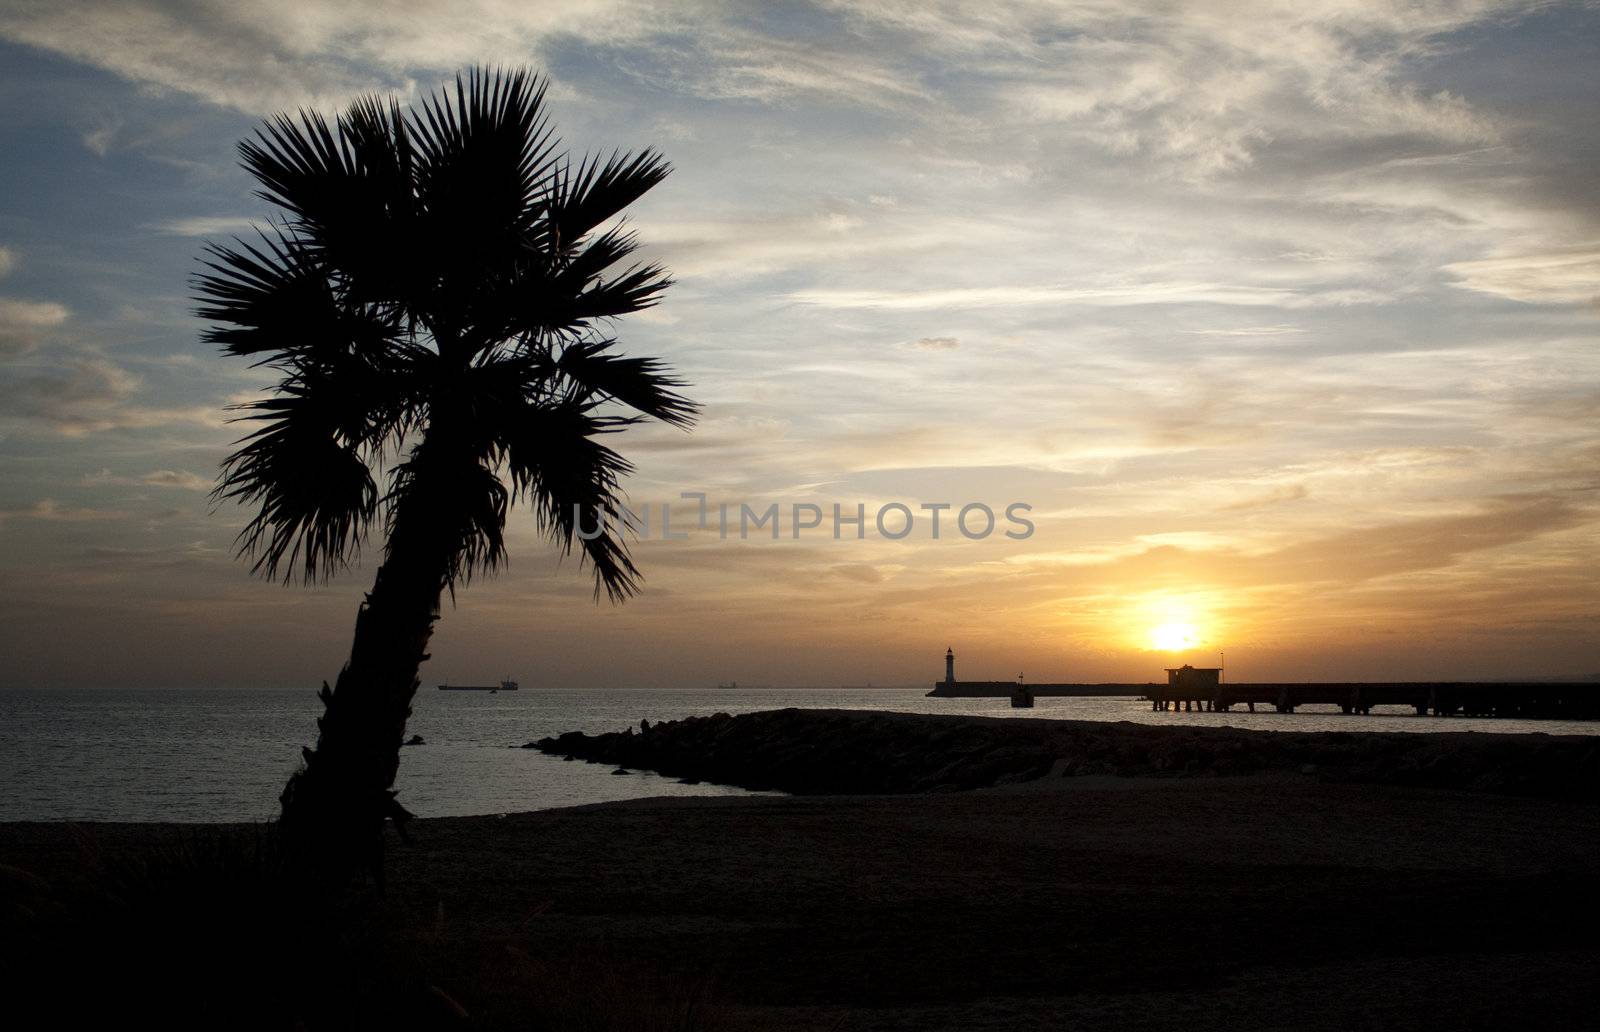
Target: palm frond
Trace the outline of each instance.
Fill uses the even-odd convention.
[[[613,319],[644,310],[658,303],[662,294],[673,282],[659,264],[631,268],[611,280],[597,280],[575,298],[557,310],[565,325],[586,325],[600,319]]]
[[[637,250],[638,242],[636,235],[620,226],[614,226],[589,242],[560,265],[552,276],[552,290],[557,293],[580,293],[592,281]]]
[[[234,246],[207,244],[202,265],[210,271],[195,276],[196,315],[215,324],[201,334],[204,341],[222,346],[226,354],[241,356],[265,356],[264,363],[301,365],[352,352],[380,353],[399,345],[400,331],[394,311],[368,305],[352,305],[340,297],[325,265],[304,246],[300,237],[270,237],[263,233],[258,245],[235,239]]]
[[[262,185],[256,196],[288,212],[295,220],[313,231],[333,221],[340,211],[340,203],[350,194],[348,178],[355,172],[348,153],[323,115],[302,109],[298,123],[286,113],[272,117],[256,130],[256,138],[243,140],[239,145],[242,166]]]
[[[556,142],[544,110],[545,80],[524,70],[504,71],[478,68],[456,78],[454,92],[442,91],[424,100],[409,122],[418,158],[416,174],[417,199],[440,241],[516,240],[531,228],[553,177],[550,155]],[[452,259],[476,262],[476,255],[455,253]]]
[[[419,445],[408,459],[395,468],[386,502],[390,515],[387,555],[391,557],[407,549],[412,540],[428,543],[418,552],[432,555],[440,543],[447,558],[442,584],[453,592],[455,585],[468,583],[476,572],[491,573],[505,562],[504,529],[511,494],[494,470],[475,458],[441,445],[437,438]]]
[[[486,324],[505,337],[519,337],[535,348],[554,338],[575,338],[587,333],[598,320],[619,318],[654,306],[672,282],[660,265],[634,266],[612,279],[596,278],[586,284],[578,282],[578,276],[523,269],[496,284],[480,301],[480,311],[493,319]]]
[[[699,406],[674,391],[687,384],[666,374],[664,365],[655,358],[635,358],[609,352],[618,343],[611,339],[579,340],[566,346],[554,364],[558,372],[581,387],[585,395],[598,394],[618,401],[645,415],[682,428],[692,425]]]
[[[671,167],[659,153],[648,148],[636,155],[613,153],[602,163],[597,155],[584,158],[575,170],[565,164],[556,176],[550,200],[548,217],[556,231],[556,247],[562,250],[574,247],[584,238],[661,182],[671,173]]]
[[[276,580],[281,571],[285,580],[292,580],[298,564],[307,583],[328,577],[353,561],[377,509],[378,491],[359,446],[337,434],[337,424],[345,416],[330,393],[311,390],[301,381],[293,380],[281,385],[277,396],[245,405],[245,419],[266,424],[241,440],[236,451],[226,460],[213,498],[257,505],[258,511],[237,537],[239,555],[255,557],[252,571]]]
[[[638,592],[642,578],[630,555],[621,527],[607,516],[619,507],[620,480],[634,468],[626,459],[598,439],[627,425],[628,420],[596,416],[593,404],[566,404],[522,407],[511,415],[512,423],[500,429],[501,453],[512,483],[513,498],[527,498],[537,525],[565,555],[577,547],[594,572],[596,599],[603,593],[617,603]]]
[[[672,282],[663,268],[655,264],[635,265],[606,280],[601,275],[637,250],[637,239],[618,225],[591,239],[590,235],[670,174],[670,165],[657,153],[649,149],[635,156],[614,153],[603,163],[593,156],[582,161],[575,172],[565,164],[555,177],[548,205],[549,243],[552,261],[550,299],[536,312],[529,311],[518,329],[565,333],[583,329],[597,319],[616,318],[653,306]]]
[[[355,297],[367,299],[391,297],[406,284],[412,267],[402,261],[414,234],[414,159],[410,138],[397,106],[370,97],[355,104],[332,125],[318,113],[303,111],[297,121],[283,114],[267,121],[254,138],[240,143],[241,162],[262,187],[256,195],[288,212],[290,228],[304,247],[317,254]]]

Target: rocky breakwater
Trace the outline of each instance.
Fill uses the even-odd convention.
[[[972,789],[1053,777],[1108,775],[1127,777],[1223,777],[1281,772],[1333,780],[1414,785],[1549,797],[1600,800],[1600,737],[1475,733],[1286,732],[1061,720],[988,718],[841,710],[787,709],[734,716],[715,714],[596,735],[572,732],[526,745],[554,755],[658,772],[666,776],[802,794],[885,794]]]

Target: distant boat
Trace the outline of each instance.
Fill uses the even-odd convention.
[[[715,687],[722,690],[733,690],[738,688],[737,681],[731,681],[727,683],[720,683]]]
[[[495,685],[457,685],[441,684],[437,686],[439,690],[450,691],[486,691],[492,693],[502,691],[519,691],[519,683],[514,680],[504,680]]]

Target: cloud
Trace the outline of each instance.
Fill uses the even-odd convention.
[[[1456,286],[1531,304],[1587,304],[1600,299],[1600,246],[1496,257],[1452,263],[1444,267],[1444,271],[1457,277]]]
[[[212,485],[210,481],[187,471],[165,469],[150,472],[140,477],[139,482],[146,485],[173,488],[192,491],[208,491]]]
[[[0,509],[0,525],[12,517],[50,522],[82,522],[122,519],[126,514],[122,512],[81,507],[64,506],[52,499],[46,498],[28,505]]]
[[[926,102],[933,99],[916,74],[885,59],[885,53],[817,46],[814,40],[788,40],[738,29],[733,23],[715,27],[701,22],[701,44],[682,56],[665,81],[685,93],[708,98],[751,100],[771,104],[783,104],[808,95],[847,102],[854,105],[904,112],[912,102]]]
[[[220,404],[155,407],[132,403],[143,383],[139,377],[98,350],[71,339],[52,338],[50,348],[40,349],[40,342],[67,322],[72,315],[65,305],[54,302],[0,298],[0,360],[0,410],[0,420],[40,423],[69,438],[108,430],[157,427],[181,423],[218,426],[226,421]],[[14,260],[11,252],[5,251],[6,259]]]
[[[110,151],[122,127],[120,121],[104,121],[94,128],[83,133],[81,139],[84,146],[92,153],[99,157],[105,157]]]
[[[35,349],[42,333],[61,325],[69,318],[70,313],[65,306],[52,302],[42,302],[5,298],[0,298],[0,358],[26,355]],[[9,251],[4,258],[11,260]]]
[[[170,219],[150,224],[145,227],[160,233],[188,237],[210,237],[228,235],[245,234],[266,223],[265,218],[242,216],[189,216]]]
[[[487,0],[393,4],[364,0],[336,4],[286,0],[268,10],[246,5],[155,0],[102,0],[68,4],[21,0],[0,15],[0,35],[112,70],[134,81],[188,92],[223,105],[257,113],[332,102],[372,89],[410,92],[419,73],[440,73],[481,61],[537,62],[556,40],[577,40],[611,50],[647,43],[648,59],[623,62],[627,74],[693,96],[782,104],[807,94],[872,107],[922,111],[975,88],[996,99],[996,115],[1010,122],[1055,124],[1108,148],[1168,155],[1198,171],[1220,171],[1252,163],[1255,149],[1301,132],[1309,117],[1350,136],[1420,133],[1451,140],[1482,140],[1496,131],[1484,115],[1447,91],[1424,92],[1399,79],[1400,64],[1434,38],[1523,5],[1483,2],[1394,5],[1360,1],[1316,9],[1270,0],[1249,4],[1084,3],[996,2],[979,14],[967,2],[823,2],[803,38],[712,3],[657,4],[628,0],[509,5]],[[927,74],[930,59],[965,75]]]
[[[268,9],[248,4],[178,2],[174,0],[97,0],[63,5],[50,0],[20,0],[0,10],[0,36],[105,68],[138,83],[190,93],[213,103],[259,114],[302,106],[342,106],[354,95],[372,90],[412,93],[416,71],[443,73],[476,63],[538,63],[543,42],[561,33],[587,39],[627,39],[664,23],[693,22],[691,10],[662,14],[642,3],[589,0],[558,4],[504,4],[489,0],[450,3],[415,0],[398,5],[374,0],[329,4],[308,0],[284,0]]]
[[[227,422],[222,402],[165,407],[134,404],[143,384],[141,379],[116,362],[90,349],[66,348],[32,354],[23,361],[0,366],[0,418],[41,424],[69,438],[112,430],[168,427],[180,424],[222,428]]]
[[[640,236],[682,278],[743,279],[789,269],[813,267],[822,262],[841,263],[893,254],[936,253],[946,248],[1000,245],[1016,236],[1012,229],[975,219],[947,216],[934,223],[878,206],[833,198],[812,209],[741,214],[715,219],[698,212],[694,218],[643,217],[638,222]]]
[[[115,410],[133,394],[139,384],[139,379],[109,360],[88,354],[78,354],[38,367],[18,372],[0,382],[0,411],[11,417],[39,421],[70,437],[118,426]]]
[[[949,336],[937,336],[933,337],[924,337],[914,341],[914,347],[924,350],[940,351],[945,350],[955,350],[960,346],[960,342],[957,338]]]
[[[1514,544],[1545,534],[1594,522],[1594,513],[1574,505],[1572,500],[1548,493],[1492,500],[1480,511],[1392,523],[1338,533],[1329,537],[1286,548],[1262,559],[1255,575],[1264,581],[1289,580],[1305,583],[1321,580],[1361,580],[1447,566],[1468,554]]]
[[[57,326],[65,322],[70,314],[65,306],[52,302],[38,302],[4,298],[0,298],[0,325],[40,329]]]
[[[1209,185],[1235,176],[1256,219],[1275,218],[1286,238],[1308,227],[1289,212],[1391,204],[1408,218],[1426,208],[1460,212],[1470,199],[1451,178],[1471,180],[1472,168],[1412,164],[1500,150],[1511,125],[1461,92],[1412,82],[1419,65],[1446,47],[1440,39],[1474,26],[1510,23],[1531,5],[1494,0],[1404,5],[1358,0],[1313,10],[1278,0],[1237,3],[1003,2],[976,12],[966,3],[825,0],[808,11],[803,41],[786,23],[706,3],[659,5],[623,0],[516,6],[481,0],[452,5],[411,0],[402,16],[375,0],[336,4],[288,0],[269,16],[248,5],[181,4],[173,0],[93,0],[80,4],[18,3],[0,15],[0,33],[149,83],[252,112],[341,104],[370,88],[408,93],[465,64],[502,59],[536,63],[553,48],[581,44],[632,89],[789,108],[810,100],[893,112],[894,139],[864,168],[846,161],[835,170],[860,180],[859,205],[751,219],[734,210],[675,222],[651,213],[641,234],[681,278],[754,276],[888,255],[977,258],[991,269],[995,258],[1044,250],[1038,237],[1052,222],[1092,220],[1083,203],[1003,226],[983,213],[983,192],[929,197],[929,182],[996,175],[1021,185],[1052,186],[1067,173],[1109,176],[1121,197],[1101,204],[1110,233],[1141,240],[1138,226],[1117,227],[1132,198],[1152,214],[1160,200],[1149,188],[1162,180],[1207,187],[1198,204],[1208,226],[1227,216],[1228,197]],[[1409,259],[1367,229],[1345,270],[1302,271],[1291,285],[1267,275],[1214,283],[1215,267],[1239,260],[1251,232],[1139,284],[1099,286],[1077,295],[1080,282],[1034,276],[997,292],[989,285],[935,281],[928,297],[806,284],[788,297],[833,308],[917,309],[1052,305],[1217,304],[1291,308],[1381,305],[1424,286],[1421,268],[1394,275]],[[248,219],[197,215],[156,225],[160,232],[203,236],[243,229]],[[765,127],[741,146],[796,151],[795,141]],[[1078,234],[1085,268],[1105,267],[1090,257],[1117,236]],[[1181,227],[1156,227],[1174,254],[1197,248]],[[1341,167],[1356,175],[1344,185],[1324,181]],[[1425,198],[1407,178],[1434,176]]]
[[[162,469],[131,477],[113,474],[109,468],[102,468],[96,472],[84,475],[83,484],[94,486],[150,486],[192,491],[209,491],[213,485],[204,478],[185,470]]]
[[[1242,588],[1287,585],[1306,587],[1324,583],[1349,584],[1449,567],[1468,555],[1514,545],[1545,535],[1595,523],[1596,513],[1556,494],[1539,493],[1488,500],[1469,512],[1388,522],[1318,537],[1311,536],[1275,550],[1253,553],[1227,549],[1205,550],[1160,546],[1104,563],[1104,576],[1114,583],[1143,583],[1153,588],[1188,583]]]
[[[1011,2],[987,5],[981,14],[956,0],[837,3],[864,36],[889,34],[907,37],[959,67],[982,67],[995,125],[1049,128],[1104,151],[1156,160],[1184,178],[1213,176],[1251,167],[1265,147],[1294,146],[1313,124],[1325,138],[1423,138],[1456,143],[1483,143],[1501,132],[1494,119],[1446,90],[1425,91],[1404,79],[1405,66],[1439,36],[1529,6],[1511,3],[1393,5],[1359,1],[1311,9],[1284,2],[1163,4]]]
[[[1221,506],[1219,511],[1228,512],[1246,511],[1306,499],[1310,494],[1309,488],[1304,484],[1293,484],[1277,487],[1263,493]]]
[[[1183,332],[1194,335],[1250,338],[1257,337],[1276,337],[1306,333],[1305,328],[1300,326],[1281,324],[1275,325],[1249,326],[1226,328],[1192,329]]]
[[[914,290],[813,289],[790,292],[786,300],[828,308],[908,310],[969,309],[1028,306],[1064,306],[1068,305],[1119,306],[1209,303],[1222,305],[1297,308],[1384,302],[1393,298],[1377,290],[1356,289],[1348,290],[1300,291],[1291,288],[1222,283],[1177,281],[1086,287],[1062,285],[1031,285],[941,288]]]
[[[70,316],[68,309],[61,304],[0,297],[0,359],[27,354],[36,348],[40,334],[63,324]],[[17,253],[9,247],[0,246],[0,279],[13,271],[19,263]]]

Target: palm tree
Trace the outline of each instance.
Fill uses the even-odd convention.
[[[640,578],[612,512],[629,463],[603,440],[646,416],[688,428],[696,410],[655,359],[625,357],[602,329],[609,321],[655,304],[670,281],[660,265],[626,263],[638,244],[615,216],[668,175],[669,167],[655,151],[572,160],[560,151],[544,112],[545,83],[531,72],[474,70],[404,113],[394,100],[361,99],[331,124],[317,113],[273,117],[240,145],[243,166],[261,186],[257,195],[282,210],[256,241],[207,246],[196,288],[197,314],[212,324],[202,339],[281,374],[272,395],[241,407],[255,426],[224,462],[215,496],[255,508],[237,543],[260,575],[323,580],[351,564],[375,522],[383,533],[383,561],[358,613],[351,654],[331,690],[324,682],[318,740],[282,793],[280,825],[289,840],[336,863],[381,863],[383,821],[409,817],[394,799],[399,750],[442,596],[506,561],[503,532],[509,508],[521,500],[564,555],[578,546],[595,579],[595,594],[619,602],[638,590]]]

